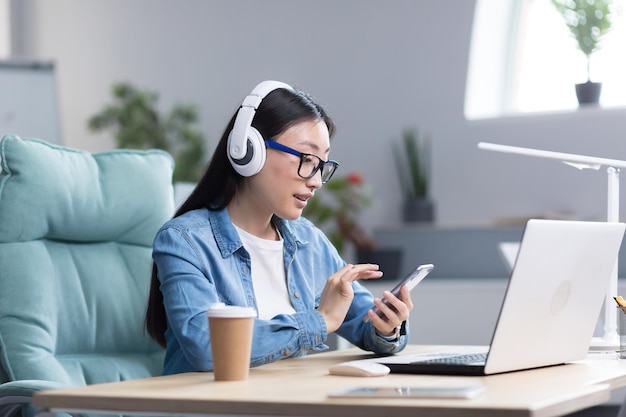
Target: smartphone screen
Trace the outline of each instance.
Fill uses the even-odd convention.
[[[420,282],[433,270],[434,266],[433,264],[421,264],[411,272],[390,291],[393,294],[397,297],[399,297],[402,286],[406,285],[411,292],[417,285]],[[376,307],[374,307],[373,310],[379,317],[383,317],[385,315]],[[389,306],[388,301],[383,297],[382,302]],[[363,320],[367,322],[370,318],[366,315]],[[390,306],[392,309],[394,308]]]

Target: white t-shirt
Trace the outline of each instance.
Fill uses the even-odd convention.
[[[235,226],[244,246],[251,258],[251,275],[260,319],[270,319],[279,314],[294,314],[295,310],[291,303],[288,291],[283,256],[283,240],[266,240],[253,235]]]

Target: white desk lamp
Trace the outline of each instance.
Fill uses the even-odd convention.
[[[607,207],[607,222],[619,222],[619,168],[626,168],[626,161],[601,158],[572,154],[503,145],[482,142],[477,145],[480,149],[560,160],[561,162],[579,169],[591,169],[598,170],[602,166],[607,166],[608,182]],[[617,350],[619,346],[619,338],[617,332],[617,313],[615,308],[610,308],[613,302],[613,296],[618,294],[618,261],[616,261],[605,298],[604,315],[604,334],[602,338],[592,338],[591,348],[599,350]]]

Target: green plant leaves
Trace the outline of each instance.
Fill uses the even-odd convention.
[[[420,137],[417,129],[406,129],[402,135],[402,140],[398,143],[392,144],[392,149],[399,181],[405,198],[412,197],[419,197],[423,198],[427,197],[429,192],[430,170],[431,150],[430,139],[426,137]]]
[[[346,240],[351,240],[357,245],[363,243],[362,230],[358,224],[358,217],[362,209],[372,204],[370,189],[363,182],[361,175],[355,172],[351,172],[344,177],[334,177],[319,190],[313,198],[308,200],[307,205],[303,211],[302,215],[324,230],[330,240],[340,253],[345,249]]]
[[[140,90],[127,83],[117,83],[112,86],[112,93],[114,100],[114,104],[106,105],[101,112],[91,117],[88,121],[89,129],[96,132],[106,130],[113,130],[118,148],[141,149],[161,149],[171,154],[175,160],[174,181],[196,182],[202,174],[205,162],[205,140],[203,134],[193,126],[198,122],[198,110],[195,105],[187,104],[176,104],[168,115],[160,115],[157,107],[159,95],[154,92],[147,90]]]
[[[552,3],[562,16],[572,35],[575,39],[579,49],[587,56],[587,71],[589,80],[589,65],[590,55],[601,47],[600,42],[606,33],[610,31],[612,27],[612,22],[613,4],[612,0],[552,0]]]

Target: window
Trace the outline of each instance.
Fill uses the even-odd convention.
[[[465,109],[466,116],[470,119],[494,117],[510,114],[574,109],[578,107],[574,85],[587,81],[585,55],[577,49],[576,43],[560,15],[549,0],[477,0],[471,46]],[[626,106],[626,56],[624,49],[626,42],[626,19],[623,12],[626,0],[614,0],[617,12],[614,17],[613,29],[605,36],[601,48],[591,56],[591,80],[603,83],[600,103],[603,107],[616,106]],[[495,76],[487,75],[489,70],[497,72]]]

